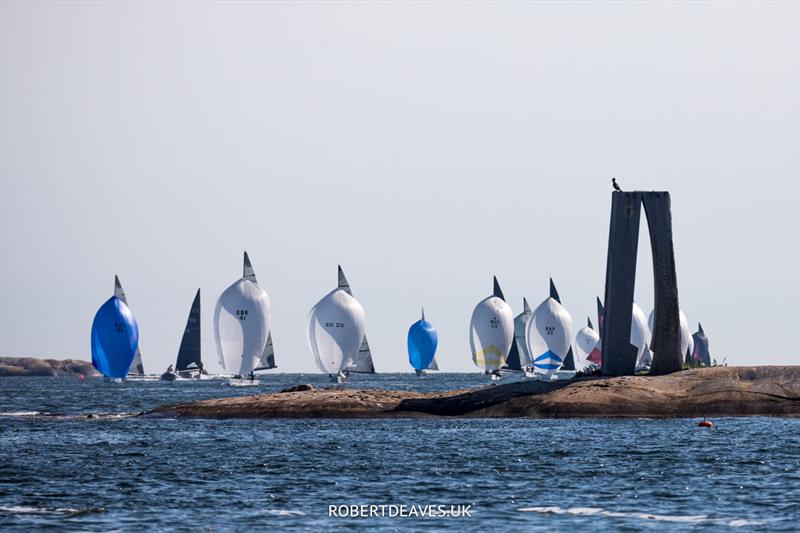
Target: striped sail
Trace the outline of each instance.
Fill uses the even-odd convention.
[[[527,338],[534,368],[534,374],[549,377],[560,369],[567,356],[571,352],[572,330],[572,322],[571,317],[565,308],[554,298],[549,297],[537,307],[528,325]]]

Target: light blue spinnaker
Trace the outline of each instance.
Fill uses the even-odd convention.
[[[428,369],[434,358],[438,343],[438,333],[431,323],[425,320],[423,309],[421,320],[418,321],[411,325],[408,334],[408,350],[410,363],[415,370],[420,371]]]
[[[118,297],[113,296],[104,303],[97,312],[92,325],[91,338],[92,364],[101,374],[111,378],[125,378],[136,353],[138,345],[138,326],[132,313],[126,304]]]

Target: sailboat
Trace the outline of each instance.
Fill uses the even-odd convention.
[[[198,288],[189,313],[174,369],[172,365],[162,374],[160,379],[166,381],[173,381],[183,378],[200,378],[206,373],[203,367],[201,356],[201,308],[200,289]]]
[[[425,371],[434,363],[434,358],[438,343],[438,334],[436,330],[430,322],[426,321],[423,308],[421,319],[411,325],[408,332],[407,343],[410,363],[415,370],[418,376],[424,375]]]
[[[584,370],[593,365],[600,366],[600,336],[594,329],[590,318],[587,318],[587,326],[578,331],[575,340],[575,352],[576,356],[575,361],[576,369],[580,371]]]
[[[557,299],[557,294],[551,279],[551,295],[535,309],[527,328],[527,340],[533,364],[535,377],[545,380],[551,380],[562,366],[567,356],[571,353],[572,329],[572,320],[570,315]]]
[[[526,298],[523,298],[523,312],[518,315],[514,318],[514,341],[504,364],[501,370],[506,371],[521,372],[527,369],[531,363],[530,354],[527,344],[526,335],[526,329],[532,313]]]
[[[648,370],[652,363],[652,357],[649,349],[649,345],[651,341],[651,334],[644,311],[633,301],[632,308],[632,315],[630,344],[637,348],[637,352],[635,370],[636,372]]]
[[[500,379],[500,369],[505,362],[514,340],[514,318],[510,307],[506,302],[496,277],[494,277],[493,294],[480,301],[476,306],[472,314],[470,326],[470,343],[474,364],[483,370],[485,374],[490,375],[492,380]]]
[[[688,324],[688,320],[683,311],[679,309],[680,346],[681,356],[684,362],[688,363],[694,350],[694,341]],[[655,309],[650,313],[648,323],[651,333],[651,338],[655,336],[655,330],[654,326],[655,322]]]
[[[345,382],[347,377],[344,371],[349,362],[359,356],[359,350],[364,343],[365,315],[363,307],[342,284],[343,275],[340,268],[339,286],[322,298],[309,312],[307,333],[309,345],[319,369],[339,382]]]
[[[604,307],[602,302],[599,297],[596,297],[597,313],[598,327],[597,331],[599,335],[600,340],[597,346],[597,350],[594,351],[590,359],[595,365],[601,366],[602,362],[602,341],[604,329]]]
[[[711,366],[711,358],[709,348],[709,341],[700,323],[698,323],[698,331],[692,335],[694,343],[692,355],[692,361],[695,363],[700,363],[706,366]]]
[[[219,361],[222,368],[240,378],[251,376],[258,364],[265,349],[270,329],[271,302],[266,292],[259,286],[247,252],[244,252],[242,277],[226,289],[219,298],[216,305],[214,317],[214,331]]]
[[[361,373],[370,374],[375,373],[370,347],[365,333],[361,346],[358,351],[354,356],[347,359],[341,372],[346,376],[352,373]],[[338,267],[338,288],[346,291],[349,295],[353,296],[348,280],[346,278],[340,265]]]
[[[128,370],[128,376],[144,377],[144,371],[140,349],[137,345],[136,353],[133,360]],[[115,288],[114,295],[127,305],[128,305],[126,296],[117,275],[115,275]]]
[[[138,350],[138,343],[139,335],[137,322],[125,301],[115,290],[115,294],[104,303],[98,310],[93,320],[91,332],[91,341],[92,363],[95,369],[105,376],[114,379],[122,379],[126,377],[130,366]],[[115,276],[115,284],[119,288],[119,281]]]

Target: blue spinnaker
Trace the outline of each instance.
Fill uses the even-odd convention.
[[[102,374],[111,378],[125,378],[136,353],[138,345],[138,326],[132,313],[126,304],[118,297],[113,296],[104,303],[96,313],[92,326],[91,338],[92,364]]]
[[[423,318],[411,325],[408,334],[408,344],[409,360],[413,368],[417,370],[424,370],[428,368],[434,358],[438,343],[438,335],[436,330],[431,323],[428,322]]]

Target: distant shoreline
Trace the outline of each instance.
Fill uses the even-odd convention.
[[[569,382],[541,382],[528,380],[487,387],[427,394],[409,391],[348,388],[344,386],[198,401],[160,407],[139,416],[149,417],[227,419],[236,418],[406,418],[431,417],[508,418],[686,418],[708,416],[777,416],[800,417],[800,366],[766,366],[762,367],[715,367],[686,370],[665,376],[585,377]]]
[[[59,360],[28,357],[0,357],[0,377],[51,376],[76,376],[82,374],[87,377],[96,377],[101,376],[89,361],[71,359]]]

